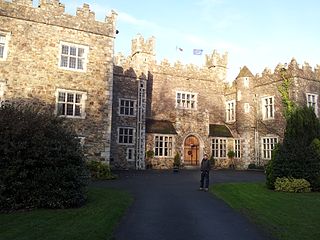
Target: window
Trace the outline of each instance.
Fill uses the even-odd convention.
[[[226,158],[227,154],[227,139],[225,138],[213,138],[212,141],[212,156],[215,158]]]
[[[234,142],[234,146],[235,158],[241,158],[241,143],[240,139],[235,139]]]
[[[130,127],[122,127],[118,128],[118,143],[121,144],[130,144],[130,145],[134,144],[134,139],[135,129]]]
[[[196,109],[197,105],[197,94],[188,92],[176,92],[176,108],[183,109]]]
[[[160,157],[169,157],[173,156],[173,138],[172,136],[162,135],[157,135],[154,137],[155,147],[155,151],[154,149],[155,155],[155,156]]]
[[[133,100],[123,99],[119,99],[119,115],[124,116],[135,116],[135,101]]]
[[[56,107],[56,112],[57,116],[61,116],[75,118],[85,118],[85,107],[86,93],[77,91],[72,91],[68,90],[58,89],[56,93],[57,102]]]
[[[7,56],[8,49],[8,45],[10,34],[8,33],[0,32],[0,61],[2,60],[6,60]]]
[[[318,115],[318,105],[317,103],[318,95],[316,94],[307,93],[306,95],[307,99],[307,105],[308,107],[312,107],[314,110],[317,117]]]
[[[249,113],[250,111],[250,104],[248,103],[244,103],[244,111],[245,113]]]
[[[126,154],[126,158],[128,162],[131,162],[135,160],[134,153],[134,148],[127,148]]]
[[[262,112],[263,120],[274,119],[274,97],[264,97],[266,98],[262,98]]]
[[[227,101],[226,104],[226,122],[231,122],[236,120],[235,117],[235,100],[230,100],[232,101]]]
[[[1,82],[0,80],[0,105],[1,107],[3,100],[4,102],[4,97],[5,89],[6,85],[5,82]]]
[[[270,160],[271,158],[271,153],[278,141],[278,138],[276,137],[265,137],[263,138],[262,139],[262,150],[261,155],[262,153],[262,159],[266,159]]]
[[[66,69],[73,70],[85,71],[86,67],[86,63],[88,51],[88,47],[69,43],[65,43],[64,42],[60,43],[60,54],[59,67],[62,68]]]

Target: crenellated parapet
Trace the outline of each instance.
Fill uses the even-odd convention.
[[[146,40],[142,37],[143,36],[139,34],[132,40],[131,51],[132,56],[138,53],[142,53],[149,54],[153,56],[155,56],[155,39],[156,38],[152,37]]]
[[[227,68],[228,60],[228,53],[226,52],[223,54],[219,54],[215,49],[211,55],[206,55],[206,66],[209,68]]]
[[[292,58],[292,59],[289,64],[284,63],[286,64],[279,63],[272,72],[269,68],[265,68],[261,75],[256,77],[255,85],[262,85],[281,80],[281,74],[285,74],[286,77],[293,78],[300,78],[309,80],[320,81],[320,66],[318,65],[313,69],[310,65],[309,63],[305,62],[300,66],[297,62],[295,58]]]
[[[96,21],[94,12],[90,10],[89,4],[84,4],[83,7],[77,9],[75,16],[70,15],[65,12],[65,6],[58,0],[39,0],[39,7],[33,7],[32,0],[12,0],[12,2],[8,2],[4,0],[0,0],[0,17],[8,17],[43,24],[51,25],[66,28],[90,32],[107,36],[114,37],[116,33],[115,26],[116,14],[113,10],[110,15],[106,17],[105,22]]]
[[[199,67],[198,65],[190,64],[183,64],[179,61],[172,64],[167,59],[163,59],[159,64],[155,61],[150,61],[148,67],[149,71],[153,74],[161,74],[166,75],[173,76],[185,79],[201,79],[207,81],[225,82],[225,76],[224,78],[219,75],[219,69],[213,68],[208,68],[205,66]],[[135,69],[137,64],[136,60],[131,57],[126,57],[119,53],[114,57],[114,62],[115,66],[121,67],[125,71],[130,68]]]

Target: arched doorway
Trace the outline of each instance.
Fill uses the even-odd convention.
[[[199,139],[193,135],[189,135],[185,140],[184,145],[184,164],[187,165],[199,165],[200,151]]]

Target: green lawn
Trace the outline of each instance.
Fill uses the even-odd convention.
[[[119,221],[124,212],[131,203],[133,199],[128,193],[115,190],[98,188],[90,188],[88,202],[84,207],[77,209],[55,210],[36,210],[28,212],[23,212],[7,214],[0,214],[0,240],[39,240],[83,240],[102,240],[111,239],[113,230],[116,225]]]
[[[275,192],[267,189],[263,183],[238,183],[236,184],[218,184],[211,187],[210,191],[220,198],[227,202],[231,207],[240,211],[247,215],[250,219],[266,228],[269,231],[278,239],[295,240],[300,240],[304,239],[313,240],[320,239],[320,193],[291,193]]]

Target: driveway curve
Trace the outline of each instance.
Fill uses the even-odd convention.
[[[135,199],[133,204],[125,215],[114,234],[116,240],[195,240],[233,240],[237,239],[244,240],[262,240],[273,239],[251,222],[244,216],[230,208],[226,203],[207,192],[198,191],[200,175],[198,170],[182,170],[176,174],[171,171],[161,171],[149,170],[147,171],[137,171],[119,172],[119,179],[115,181],[100,182],[94,183],[97,185],[123,189],[132,193]],[[210,177],[210,184],[226,182],[251,182],[264,181],[264,174],[259,172],[235,171],[212,171]]]

